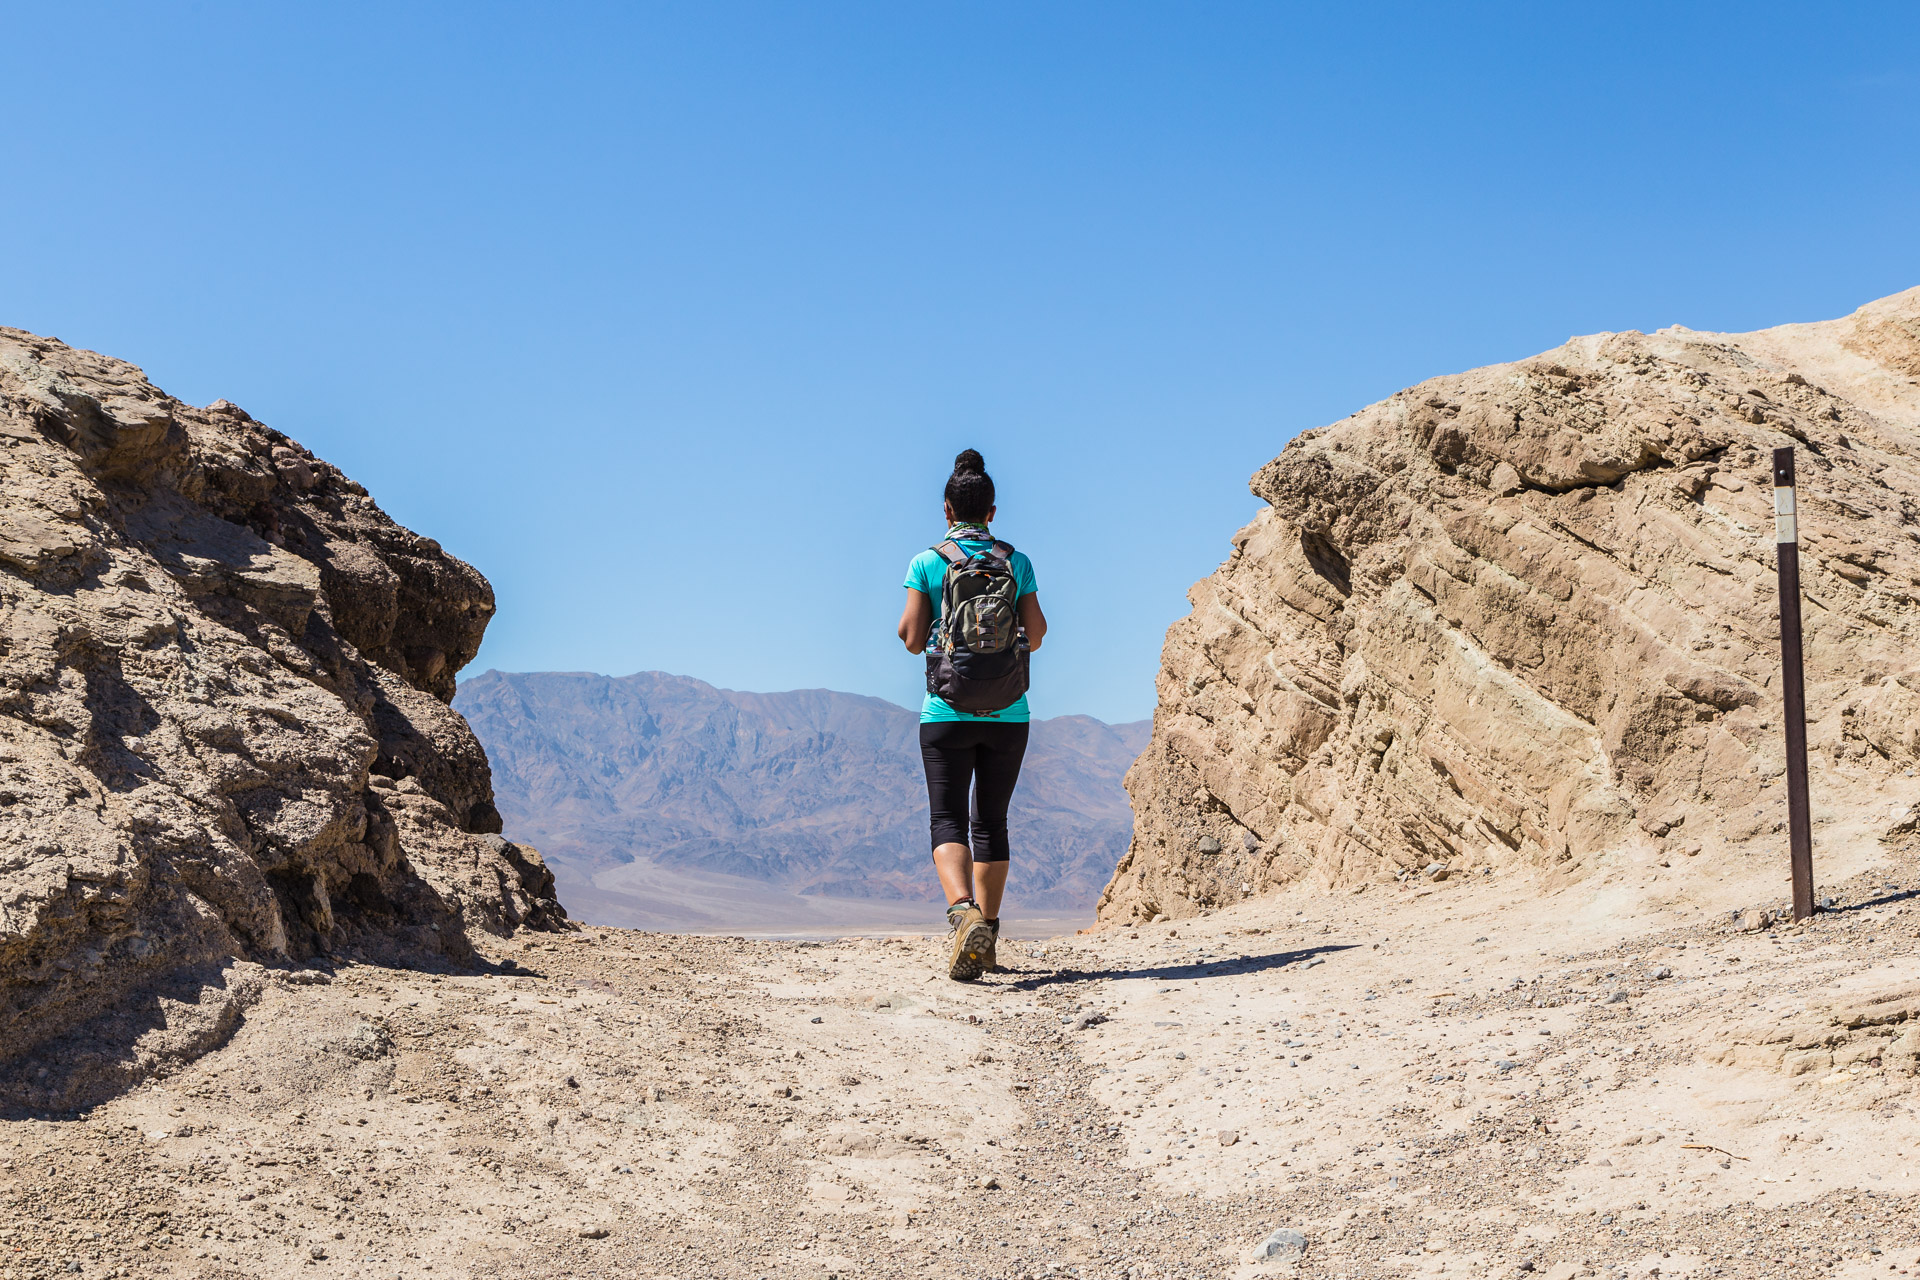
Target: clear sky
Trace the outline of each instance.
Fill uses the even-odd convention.
[[[670,670],[741,689],[831,686],[916,702],[921,673],[892,637],[906,560],[940,536],[939,489],[959,447],[982,448],[1002,493],[1000,533],[1033,555],[1054,633],[1035,665],[1035,713],[1146,717],[1162,632],[1256,506],[1245,479],[1291,437],[1428,376],[1533,353],[1581,332],[1669,325],[1736,330],[1831,316],[1920,281],[1920,5],[693,3],[674,4],[50,4],[7,7],[0,89],[0,321],[129,359],[187,401],[234,400],[365,482],[390,513],[481,568],[500,596],[479,669]]]

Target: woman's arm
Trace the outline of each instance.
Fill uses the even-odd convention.
[[[922,591],[908,587],[906,603],[897,628],[897,633],[909,653],[918,655],[924,651],[929,637],[933,616],[930,598]]]
[[[1041,647],[1042,641],[1048,629],[1048,624],[1037,597],[1037,593],[1030,593],[1018,599],[1017,606],[1021,625],[1025,630],[1030,650],[1036,650]]]

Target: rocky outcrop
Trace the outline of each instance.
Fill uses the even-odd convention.
[[[1251,482],[1268,507],[1235,537],[1229,561],[1189,593],[1193,611],[1168,631],[1152,742],[1127,779],[1137,816],[1134,840],[1101,901],[1105,919],[1184,914],[1305,877],[1330,885],[1525,867],[1580,876],[1629,843],[1661,840],[1712,853],[1776,832],[1784,820],[1770,460],[1773,447],[1798,446],[1809,713],[1816,803],[1839,787],[1911,768],[1920,747],[1920,290],[1907,291],[1839,320],[1730,336],[1677,329],[1584,336],[1535,358],[1432,380],[1295,440]]]
[[[270,966],[354,951],[404,959],[466,956],[468,927],[500,931],[564,920],[537,855],[502,842],[485,753],[449,704],[457,670],[476,653],[494,601],[479,573],[386,517],[360,485],[224,400],[201,410],[167,397],[132,366],[13,329],[0,332],[0,966],[0,1090],[16,1105],[60,1106],[219,1039]]]
[[[1812,1012],[1771,1013],[1747,1023],[1723,1029],[1702,1055],[1709,1061],[1730,1066],[1779,1071],[1795,1076],[1870,1067],[1883,1068],[1897,1076],[1920,1074],[1920,988],[1907,986],[1884,989]]]

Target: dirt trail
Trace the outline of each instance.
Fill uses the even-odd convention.
[[[1858,840],[1823,863],[1841,907],[1807,927],[1736,933],[1727,912],[1771,898],[1772,872],[1751,858],[1628,867],[1515,907],[1519,881],[1452,882],[1333,897],[1299,891],[1182,922],[1009,947],[1009,971],[968,987],[932,977],[936,940],[748,941],[598,929],[493,948],[493,972],[424,973],[350,964],[280,975],[230,1043],[185,1070],[81,1115],[0,1122],[0,1276],[385,1277],[1012,1277],[1736,1276],[1920,1274],[1920,1082],[1900,1038],[1920,1023],[1920,864]],[[1307,1237],[1304,1260],[1251,1263],[1247,1249],[1282,1227]],[[1885,1020],[1841,1025],[1876,995]]]

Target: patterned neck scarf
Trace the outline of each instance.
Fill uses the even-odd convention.
[[[993,537],[986,523],[955,521],[949,528],[946,535],[947,539],[975,541],[994,541]]]

